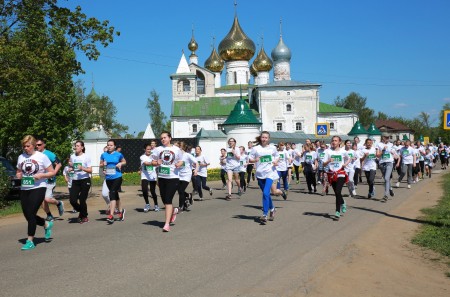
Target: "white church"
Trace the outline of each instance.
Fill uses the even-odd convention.
[[[254,127],[258,131],[267,130],[275,134],[279,132],[289,138],[294,135],[314,138],[316,123],[329,123],[330,135],[347,135],[359,118],[357,114],[350,110],[320,102],[320,84],[302,82],[291,80],[290,69],[291,51],[284,42],[281,30],[278,44],[273,48],[270,59],[262,45],[254,60],[250,63],[256,52],[255,44],[244,32],[239,23],[237,15],[235,15],[233,23],[229,32],[220,43],[217,51],[215,47],[201,67],[196,52],[198,44],[193,35],[188,45],[190,51],[189,64],[183,52],[176,72],[170,76],[172,83],[172,136],[176,138],[204,138],[208,135],[226,139],[229,134],[229,127],[225,124],[236,104],[241,97],[259,124]],[[222,85],[222,74],[225,74],[225,85]],[[249,140],[254,135],[248,135],[245,139]],[[239,125],[241,129],[247,125]]]

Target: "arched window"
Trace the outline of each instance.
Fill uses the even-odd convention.
[[[197,94],[205,94],[205,78],[202,72],[198,71],[197,72]]]
[[[198,128],[197,124],[193,124],[192,127],[192,131],[193,133],[197,133]]]
[[[296,125],[295,130],[297,131],[301,131],[302,129],[302,123],[301,122],[297,122]]]
[[[287,104],[286,106],[286,110],[287,112],[291,112],[292,111],[292,107],[291,104]]]
[[[183,92],[189,92],[190,90],[190,82],[187,80],[183,80]]]
[[[282,123],[278,123],[276,124],[277,130],[278,131],[282,131],[283,130]]]
[[[334,122],[330,122],[329,125],[330,130],[334,130],[335,128]]]

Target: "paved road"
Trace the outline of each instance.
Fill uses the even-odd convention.
[[[0,219],[0,255],[1,259],[0,296],[153,296],[288,296],[296,292],[309,290],[306,282],[317,269],[348,247],[349,243],[397,205],[407,200],[415,187],[428,185],[429,180],[425,179],[408,191],[405,183],[395,190],[396,196],[387,203],[365,199],[346,198],[349,209],[347,214],[336,223],[327,215],[334,213],[334,195],[323,196],[305,194],[305,183],[293,184],[287,201],[275,197],[274,202],[278,210],[275,221],[263,226],[254,220],[261,215],[261,195],[259,189],[251,188],[240,199],[224,200],[225,191],[217,190],[203,202],[195,202],[191,211],[180,214],[170,233],[162,233],[164,211],[142,213],[143,200],[137,187],[124,187],[125,193],[121,196],[127,209],[126,221],[107,225],[104,216],[98,211],[104,207],[103,200],[98,195],[89,201],[91,223],[85,224],[69,223],[68,219],[77,215],[67,213],[55,223],[54,238],[49,244],[42,241],[43,229],[38,227],[36,249],[26,252],[19,250],[26,235],[26,224],[24,218]],[[382,197],[381,179],[376,178],[378,199]],[[367,194],[367,185],[363,184],[358,186],[358,193]],[[219,182],[210,182],[215,189],[219,186]],[[95,188],[94,193],[99,193],[101,189]]]

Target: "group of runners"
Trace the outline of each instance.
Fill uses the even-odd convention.
[[[221,149],[219,158],[221,166],[222,189],[226,191],[225,199],[229,201],[235,198],[232,194],[234,182],[239,196],[245,193],[250,180],[256,180],[262,193],[262,214],[258,219],[262,225],[274,220],[276,209],[271,196],[281,196],[286,200],[288,196],[290,183],[294,180],[298,185],[302,173],[306,181],[308,193],[328,194],[330,187],[334,191],[336,206],[333,218],[337,221],[348,209],[342,190],[347,185],[349,196],[354,197],[363,172],[369,187],[367,198],[376,199],[374,180],[379,167],[384,183],[384,190],[378,201],[387,202],[389,196],[394,196],[393,181],[398,188],[403,179],[407,175],[407,188],[427,176],[431,177],[432,169],[439,160],[443,170],[448,166],[450,148],[442,143],[437,146],[430,144],[424,146],[421,142],[399,141],[392,143],[384,136],[379,143],[369,138],[362,144],[357,137],[344,141],[338,136],[333,136],[330,143],[318,140],[313,143],[308,139],[302,144],[280,142],[276,144],[270,143],[270,132],[264,131],[255,139],[248,142],[247,147],[239,146],[234,138],[228,139],[226,148]],[[212,189],[207,186],[207,169],[210,164],[209,157],[204,155],[200,146],[192,148],[182,141],[173,143],[170,132],[162,132],[160,136],[161,145],[157,146],[156,141],[151,141],[145,148],[144,153],[140,158],[141,187],[145,204],[143,208],[144,212],[160,210],[156,190],[158,185],[161,200],[165,207],[165,218],[162,230],[168,233],[178,214],[186,210],[194,203],[193,195],[198,195],[198,200],[203,200],[203,189],[213,195]],[[37,225],[43,226],[46,240],[51,240],[54,218],[48,206],[49,202],[57,207],[60,217],[64,212],[64,203],[53,198],[53,190],[55,186],[55,176],[61,167],[61,163],[55,154],[45,148],[45,141],[26,135],[22,141],[23,153],[19,156],[17,164],[17,176],[22,182],[20,197],[24,215],[28,223],[28,237],[21,250],[35,249],[34,240]],[[67,159],[67,164],[63,172],[69,187],[70,203],[75,213],[79,213],[77,221],[81,224],[89,222],[86,202],[91,185],[92,162],[86,154],[83,141],[75,141],[74,153]],[[105,177],[102,190],[102,195],[107,205],[106,214],[108,224],[125,220],[126,211],[121,202],[119,194],[122,183],[122,167],[126,165],[126,161],[122,153],[116,150],[115,140],[109,140],[99,161],[100,171]],[[46,220],[37,214],[41,206],[47,214]],[[178,207],[173,207],[173,197],[178,193]],[[192,182],[193,192],[188,192],[187,187]],[[393,174],[396,170],[398,176],[393,180]],[[149,194],[153,201],[153,208],[149,200]]]

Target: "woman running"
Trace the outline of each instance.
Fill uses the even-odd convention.
[[[292,180],[292,176],[293,160],[293,155],[294,151],[293,150],[290,142],[287,142],[286,145],[286,149],[289,162],[288,163],[287,168],[288,170],[287,174],[288,178],[288,184],[290,184]]]
[[[105,175],[106,185],[109,192],[109,198],[110,202],[109,207],[109,214],[106,221],[110,224],[114,224],[114,216],[116,208],[118,209],[118,221],[124,221],[125,217],[125,209],[121,207],[121,203],[119,195],[119,190],[121,186],[122,182],[122,175],[121,168],[127,163],[123,155],[115,150],[115,141],[111,139],[107,143],[107,151],[102,154],[100,158],[100,166],[103,170]]]
[[[306,144],[303,146],[304,150],[304,173],[306,180],[309,194],[312,194],[312,192],[317,193],[316,184],[315,171],[318,167],[317,154],[314,150],[314,148],[313,144]]]
[[[174,223],[178,212],[178,208],[173,208],[172,201],[174,196],[178,189],[179,183],[179,169],[183,164],[183,154],[179,148],[171,144],[172,137],[170,133],[171,132],[163,131],[160,135],[162,145],[153,150],[152,155],[153,160],[152,163],[153,166],[159,166],[157,173],[158,175],[158,182],[161,198],[165,206],[165,223],[163,228],[163,232],[170,232],[170,223]]]
[[[240,159],[240,165],[239,176],[241,187],[241,192],[245,194],[247,186],[246,182],[245,175],[247,169],[248,161],[248,154],[247,154],[244,146],[241,146],[239,147],[241,156]]]
[[[248,163],[246,167],[247,177],[247,187],[250,183],[250,178],[252,178],[253,182],[255,179],[255,174],[253,170],[254,168],[254,164],[252,163]],[[248,147],[246,151],[247,158],[250,153],[253,147],[253,142],[251,141],[248,142]]]
[[[396,187],[398,188],[400,184],[400,183],[406,174],[407,174],[407,188],[410,189],[413,180],[412,175],[413,170],[416,165],[416,157],[414,153],[414,149],[411,147],[411,143],[408,139],[400,150],[400,153],[399,153],[401,157],[397,163],[397,167],[399,167],[400,166],[400,162],[401,160],[401,173],[398,178],[398,182],[396,183]]]
[[[141,188],[143,196],[145,203],[143,210],[146,213],[151,210],[149,199],[149,187],[150,189],[150,193],[152,197],[154,204],[154,210],[159,212],[159,207],[157,203],[156,185],[157,181],[157,177],[156,172],[157,168],[152,165],[153,160],[151,156],[152,151],[156,146],[156,142],[152,140],[151,144],[146,144],[144,154],[140,157],[141,167],[140,172],[141,170]]]
[[[290,158],[283,142],[279,142],[278,145],[279,160],[277,165],[276,168],[279,178],[277,184],[277,189],[281,189],[281,180],[283,183],[283,187],[286,194],[287,195],[289,189],[288,176],[288,165]]]
[[[376,150],[373,144],[373,140],[369,138],[365,140],[364,148],[362,150],[363,155],[361,159],[362,165],[362,171],[364,171],[369,187],[368,198],[370,199],[375,197],[375,192],[374,183],[376,172],[377,167],[376,160]]]
[[[354,186],[355,163],[357,157],[355,156],[355,152],[352,148],[352,144],[350,140],[345,140],[344,145],[347,155],[350,160],[348,164],[345,168],[345,170],[348,176],[349,182],[348,180],[347,186],[349,191],[349,195],[353,198],[356,194],[356,192]]]
[[[188,149],[188,145],[181,140],[179,147],[182,152],[182,165],[179,171],[179,180],[180,178],[178,189],[179,200],[179,204],[178,213],[186,210],[193,204],[193,200],[192,193],[187,193],[186,190],[192,177],[192,175],[197,176],[197,172],[198,168],[196,158],[191,154],[185,151]]]
[[[205,156],[202,154],[202,150],[200,146],[197,146],[195,149],[197,163],[198,167],[197,174],[196,176],[195,174],[197,191],[199,196],[199,200],[203,202],[203,194],[202,189],[209,191],[211,197],[213,193],[212,188],[211,188],[206,184],[207,178],[207,168],[210,164],[209,159]]]
[[[434,163],[433,162],[434,157],[429,148],[426,149],[426,154],[424,158],[424,162],[426,175],[430,178],[431,178],[431,174],[432,168]]]
[[[278,189],[273,190],[273,186],[278,178],[278,174],[276,170],[276,166],[279,160],[279,154],[275,146],[269,144],[270,138],[269,132],[264,131],[255,139],[260,145],[256,146],[253,148],[249,158],[250,162],[256,163],[256,177],[258,181],[258,184],[262,192],[263,215],[259,219],[262,225],[264,224],[269,220],[273,222],[276,210],[273,204],[271,196],[271,192],[276,195],[282,195],[285,199],[285,193]]]
[[[73,209],[79,212],[78,220],[80,224],[89,222],[88,216],[87,205],[86,201],[88,197],[89,191],[91,187],[91,182],[90,175],[92,172],[92,167],[91,160],[89,156],[85,154],[85,147],[83,141],[78,140],[75,144],[75,153],[71,155],[69,165],[72,169],[73,173],[72,182],[72,187],[70,193],[70,204],[72,205]]]
[[[328,170],[328,166],[325,166],[324,163],[326,160],[326,153],[327,147],[324,141],[322,141],[324,140],[320,141],[320,147],[317,151],[318,167],[318,175],[319,179],[318,183],[323,185],[322,186],[322,190],[321,195],[323,196],[328,193],[328,179],[326,175],[326,173]]]
[[[292,153],[294,172],[295,172],[296,184],[299,184],[299,168],[301,165],[301,159],[302,153],[301,149],[297,149],[296,144],[292,142],[291,147],[293,151]]]
[[[236,145],[236,141],[234,138],[230,138],[228,141],[227,155],[226,162],[226,169],[228,178],[227,182],[228,194],[226,197],[226,200],[230,201],[232,197],[231,194],[232,185],[233,179],[233,175],[238,188],[238,195],[240,196],[242,195],[240,181],[239,177],[240,163],[240,149]]]
[[[46,179],[51,178],[55,175],[55,171],[49,158],[41,152],[35,151],[36,144],[36,140],[32,135],[28,135],[23,138],[21,142],[24,152],[18,157],[16,174],[17,178],[21,179],[21,187],[20,196],[22,211],[28,223],[28,237],[21,250],[30,250],[35,248],[34,239],[37,225],[44,227],[46,240],[51,239],[53,225],[53,221],[47,221],[43,218],[37,215],[39,209],[44,200],[46,191]]]
[[[221,154],[219,158],[219,163],[221,167],[220,173],[220,177],[222,182],[222,190],[226,189],[227,188],[227,184],[226,175],[227,175],[226,168],[226,163],[227,153],[225,148],[222,148],[221,150]]]

